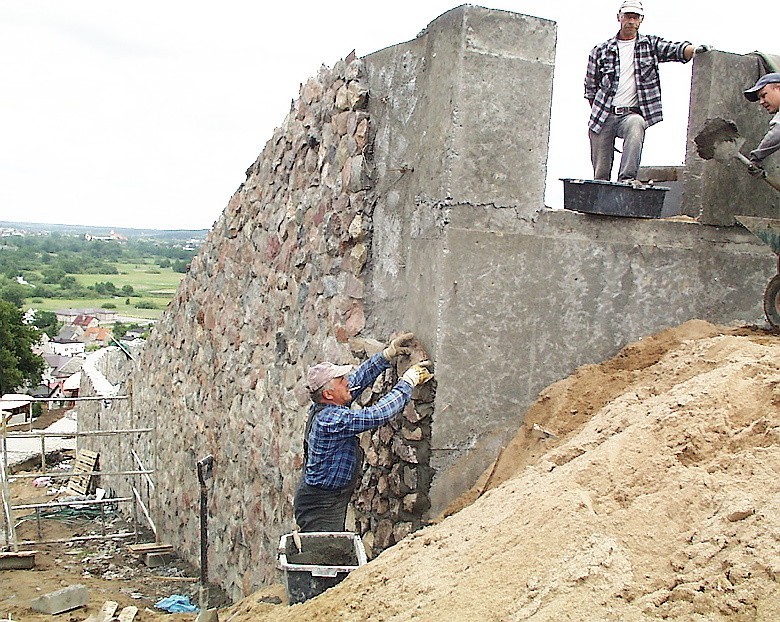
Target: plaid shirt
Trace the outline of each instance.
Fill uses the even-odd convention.
[[[671,42],[656,36],[639,34],[636,39],[635,52],[635,74],[639,108],[649,127],[662,120],[661,91],[658,69],[658,63],[671,61],[686,62],[684,51],[690,42]],[[617,38],[613,37],[592,49],[589,56],[584,84],[585,88],[585,98],[592,103],[589,127],[594,133],[599,133],[611,111],[613,99],[617,90],[620,73]]]
[[[352,483],[357,465],[358,447],[357,434],[383,425],[400,413],[411,398],[412,388],[406,381],[399,381],[393,389],[384,396],[373,406],[358,410],[351,410],[349,406],[325,405],[314,417],[308,439],[308,456],[304,478],[305,484],[328,490],[342,489]],[[359,395],[364,389],[372,385],[376,378],[391,365],[380,351],[359,366],[349,377],[349,386],[353,396]]]

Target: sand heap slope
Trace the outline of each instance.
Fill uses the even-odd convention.
[[[544,391],[494,472],[504,481],[438,524],[415,533],[318,598],[294,607],[262,605],[249,597],[220,618],[234,620],[348,620],[511,621],[756,620],[780,620],[780,336],[749,329],[730,329],[694,321],[631,345],[610,362],[585,368]],[[539,426],[554,436],[538,433]]]

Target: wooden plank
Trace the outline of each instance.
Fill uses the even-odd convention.
[[[159,543],[145,543],[143,544],[128,545],[128,549],[133,553],[139,555],[150,553],[170,553],[174,551],[172,545]]]
[[[123,608],[118,617],[119,622],[132,622],[138,612],[138,608],[134,606],[128,606]]]
[[[66,486],[66,490],[75,495],[87,495],[92,475],[91,474],[95,469],[99,453],[91,450],[82,450],[77,453],[73,468],[73,473]]]
[[[114,601],[105,601],[100,611],[96,614],[91,615],[83,622],[110,622],[114,617],[115,612],[118,608],[118,603]]]

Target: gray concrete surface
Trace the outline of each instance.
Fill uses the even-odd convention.
[[[440,212],[412,243],[409,259],[411,316],[428,318],[436,325],[429,342],[435,357],[438,384],[432,442],[432,465],[436,470],[431,492],[432,516],[473,483],[520,426],[525,410],[533,403],[542,388],[572,373],[580,365],[599,362],[616,354],[626,343],[697,317],[714,322],[765,323],[761,306],[763,288],[775,270],[775,255],[743,228],[719,228],[688,222],[600,216],[557,210],[510,209],[459,204],[449,207],[421,208]]]
[[[702,129],[707,120],[720,117],[735,122],[745,143],[741,150],[745,155],[756,146],[767,130],[771,116],[757,104],[748,102],[741,91],[752,86],[760,75],[765,73],[758,56],[714,51],[696,57],[693,66],[686,158],[682,179],[683,183],[682,212],[706,224],[731,226],[735,224],[734,214],[774,218],[780,217],[780,194],[766,183],[747,174],[744,165],[735,160],[726,164],[713,160],[703,160],[698,156],[694,142],[696,136]],[[765,168],[778,174],[778,155],[774,154],[765,160]]]
[[[413,230],[416,205],[421,202],[458,201],[504,205],[543,205],[550,117],[556,29],[555,22],[525,15],[464,5],[447,12],[432,22],[418,39],[368,55],[365,59],[370,91],[369,108],[372,119],[375,206],[373,235],[372,296],[378,308],[373,319],[381,330],[390,332],[405,322],[403,300],[404,259]],[[425,321],[414,320],[418,330]]]

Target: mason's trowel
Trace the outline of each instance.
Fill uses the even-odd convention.
[[[706,160],[714,159],[720,162],[727,163],[735,158],[748,168],[751,164],[750,160],[739,151],[744,142],[744,138],[740,137],[736,124],[732,121],[719,118],[714,118],[707,121],[702,129],[694,139],[699,156]],[[780,190],[780,181],[768,176],[766,172],[762,172],[761,178],[768,184],[777,190]]]

